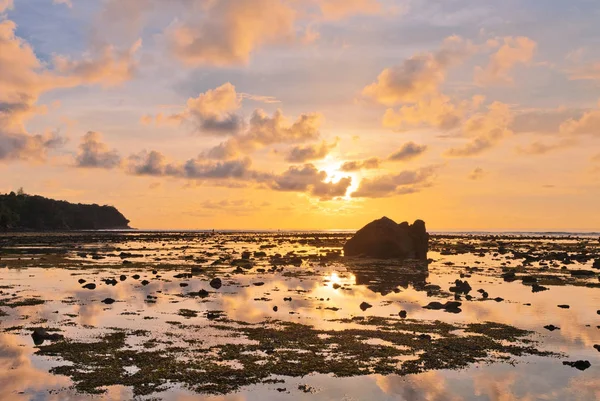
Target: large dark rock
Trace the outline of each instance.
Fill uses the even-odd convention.
[[[345,256],[362,256],[387,259],[388,258],[427,260],[427,256],[429,236],[425,227],[425,223],[421,220],[416,220],[411,226],[406,222],[397,224],[392,220],[386,217],[382,217],[381,219],[371,222],[357,232],[344,246],[344,252]]]

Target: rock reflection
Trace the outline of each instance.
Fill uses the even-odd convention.
[[[31,360],[29,349],[18,341],[19,337],[12,335],[4,334],[0,334],[0,400],[28,400],[33,398],[32,393],[38,391],[42,391],[46,392],[48,389],[69,386],[70,380],[63,376],[55,376],[34,366]]]
[[[425,291],[426,281],[429,276],[427,266],[420,263],[413,263],[409,261],[392,263],[388,261],[374,260],[357,260],[346,263],[346,269],[355,276],[356,284],[365,286],[372,291],[380,294],[384,296],[393,292],[398,292],[399,288],[407,289],[411,285],[416,291]]]

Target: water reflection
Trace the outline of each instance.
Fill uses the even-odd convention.
[[[335,248],[334,244],[303,238],[300,244],[295,237],[269,235],[264,238],[220,235],[205,241],[191,236],[145,239],[142,235],[109,245],[93,244],[95,251],[108,253],[104,259],[81,258],[69,250],[69,269],[38,268],[2,269],[2,298],[22,300],[38,297],[46,302],[38,306],[0,307],[0,329],[18,327],[9,333],[0,333],[0,399],[83,399],[88,398],[64,389],[52,395],[47,390],[68,386],[69,379],[47,373],[52,362],[34,356],[29,329],[38,325],[61,328],[67,338],[92,338],[112,327],[149,330],[154,338],[185,331],[186,340],[201,339],[206,344],[229,343],[243,340],[224,337],[210,330],[211,321],[204,316],[207,311],[224,311],[226,318],[253,323],[274,320],[300,322],[321,329],[345,328],[336,319],[364,316],[397,317],[400,310],[407,310],[409,319],[463,323],[493,321],[535,331],[533,339],[541,342],[540,348],[565,352],[568,360],[587,359],[593,366],[583,373],[564,366],[556,359],[528,358],[515,365],[479,365],[460,372],[429,372],[407,377],[373,375],[344,379],[323,375],[313,375],[302,378],[284,378],[284,384],[250,386],[239,393],[218,397],[201,396],[176,387],[156,397],[168,400],[212,399],[233,401],[278,398],[322,400],[329,399],[390,399],[448,401],[472,399],[507,401],[513,400],[568,399],[585,400],[600,399],[599,358],[592,345],[600,343],[599,321],[596,312],[600,303],[600,291],[596,288],[568,285],[551,286],[549,291],[534,293],[519,281],[508,283],[498,277],[502,267],[522,263],[505,255],[447,254],[432,252],[435,261],[425,268],[371,260],[320,260],[317,256]],[[421,308],[431,301],[447,302],[448,290],[459,276],[473,286],[473,301],[462,300],[461,313],[456,315]],[[271,270],[270,257],[275,254],[308,255],[301,266],[282,266],[276,271]],[[267,252],[265,257],[251,257],[255,266],[240,273],[229,262],[240,257],[243,250]],[[133,398],[131,389],[113,385],[98,399],[125,400]],[[145,255],[133,265],[122,265],[121,251]],[[177,278],[177,274],[190,272],[190,265],[202,267],[203,271],[193,277]],[[127,280],[110,287],[101,280],[127,274]],[[213,276],[223,279],[223,287],[215,291],[208,284]],[[99,286],[93,291],[81,289],[79,277]],[[309,384],[318,390],[312,395],[297,390],[300,384]],[[482,298],[477,289],[485,290],[491,298],[502,297],[501,303]],[[185,317],[178,313],[183,309],[196,311],[197,317]],[[194,330],[178,329],[174,321],[195,326]],[[210,291],[206,298],[188,295],[200,290]],[[100,301],[108,296],[118,301],[108,307]],[[542,327],[552,323],[561,328],[551,333]],[[359,306],[364,301],[373,307],[363,312]],[[570,309],[556,308],[558,303],[569,303]],[[431,285],[439,285],[441,292],[430,291]],[[133,274],[140,274],[139,281],[132,278]],[[481,270],[466,270],[475,266]]]
[[[345,267],[349,271],[355,276],[355,284],[365,286],[370,290],[384,296],[394,292],[398,293],[400,288],[407,289],[410,285],[416,290],[422,291],[427,283],[427,279],[429,276],[427,266],[414,265],[407,262],[391,264],[375,260],[369,261],[356,261],[347,263]]]

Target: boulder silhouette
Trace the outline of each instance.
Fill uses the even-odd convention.
[[[381,219],[375,220],[365,226],[356,233],[344,246],[344,252],[345,256],[362,256],[376,258],[386,259],[390,258],[427,260],[427,256],[429,236],[426,230],[425,222],[421,220],[417,220],[410,226],[407,221],[399,224],[386,217],[382,217]]]

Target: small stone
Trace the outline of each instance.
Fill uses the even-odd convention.
[[[570,307],[571,306],[564,304],[560,304],[562,305],[556,305],[560,308],[565,309],[569,309]]]
[[[112,304],[116,301],[115,300],[111,298],[107,298],[102,301],[101,302],[108,305]]]
[[[399,312],[399,313],[400,318],[404,318],[403,319],[407,317],[407,311],[405,310],[403,310]]]
[[[563,365],[570,366],[582,371],[583,371],[587,369],[591,366],[590,362],[586,360],[580,360],[572,362],[567,361],[563,361]]]
[[[274,312],[277,312],[278,311],[278,307],[277,306],[273,306],[273,308],[272,308]]]
[[[372,307],[373,306],[365,302],[362,302],[359,307],[362,311],[366,311],[368,309]]]
[[[222,282],[220,278],[215,278],[211,280],[210,283],[209,283],[212,288],[217,289],[221,288],[222,284]]]
[[[549,325],[544,326],[544,328],[550,331],[559,330],[560,330],[560,328],[551,324]]]
[[[90,290],[94,290],[96,288],[96,284],[92,283],[87,283],[89,284],[86,284],[82,287]]]

